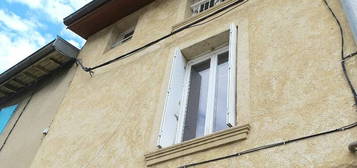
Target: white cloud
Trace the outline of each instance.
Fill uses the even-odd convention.
[[[10,34],[6,32],[0,32],[0,44],[1,48],[0,57],[0,73],[11,67],[31,54],[35,51],[41,46],[44,45],[46,40],[39,33],[35,33],[29,38],[22,36],[21,35],[17,37]]]
[[[92,0],[6,0],[9,2],[14,2],[21,3],[33,9],[37,9],[46,14],[53,21],[58,23],[62,22],[63,18],[69,15],[73,12],[91,1]]]
[[[40,47],[46,44],[47,41],[49,41],[49,35],[42,36],[36,29],[39,25],[34,24],[31,20],[24,19],[12,13],[4,11],[5,10],[0,10],[0,25],[5,25],[0,28],[0,50],[1,48],[0,56],[0,73],[4,71],[31,54],[35,51]]]
[[[42,0],[6,0],[9,2],[17,2],[25,4],[32,8],[37,8],[41,6]]]
[[[72,7],[76,10],[82,7],[86,4],[90,2],[92,0],[68,0]]]
[[[28,12],[25,19],[11,12],[0,9],[0,73],[11,67],[43,46],[55,37],[56,34],[40,33],[40,30],[49,30],[46,28],[53,28],[50,26],[60,26],[60,30],[59,34],[69,42],[79,48],[84,45],[84,40],[69,30],[66,30],[62,22],[63,18],[67,16],[87,3],[91,0],[6,0],[7,2],[14,3],[20,3],[28,6],[30,10],[23,12]]]
[[[82,46],[83,46],[85,42],[85,40],[81,38],[81,37],[77,35],[73,32],[72,31],[67,29],[63,26],[61,31],[60,34],[62,36],[65,38],[67,37],[73,41],[75,40],[77,45],[78,43],[79,45],[77,46],[75,47]],[[68,41],[70,41],[69,39]]]
[[[28,31],[33,28],[37,26],[36,25],[32,23],[32,22],[28,20],[24,20],[22,19],[18,16],[12,13],[9,13],[3,10],[0,10],[0,22],[2,22],[7,28],[12,29],[18,31]]]

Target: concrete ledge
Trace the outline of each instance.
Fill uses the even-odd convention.
[[[155,164],[169,160],[198,152],[220,146],[226,144],[246,139],[248,135],[250,127],[249,125],[245,125],[241,126],[235,127],[221,131],[202,137],[191,140],[178,144],[149,153],[145,155],[145,159],[147,166],[151,166]]]
[[[213,13],[219,10],[239,1],[240,0],[226,0],[225,2],[218,4],[215,6],[205,11],[193,16],[188,18],[181,22],[177,24],[172,27],[172,31],[174,31],[186,26],[187,25],[188,25],[195,22],[196,21]],[[239,2],[237,5],[240,4]],[[242,2],[244,2],[243,0]]]

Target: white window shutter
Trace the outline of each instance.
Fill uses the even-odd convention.
[[[226,122],[227,122],[227,126],[232,127],[236,125],[236,70],[237,44],[237,27],[234,23],[230,25],[229,38],[229,74],[228,93],[228,108]]]
[[[161,126],[158,138],[157,146],[160,148],[171,146],[175,143],[175,139],[178,121],[179,110],[180,108],[180,103],[182,95],[184,83],[185,73],[186,60],[181,53],[180,49],[176,49],[172,63],[168,89],[165,102],[163,115],[162,117]]]

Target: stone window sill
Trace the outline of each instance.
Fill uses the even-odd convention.
[[[213,13],[226,7],[231,5],[231,4],[235,3],[240,0],[226,0],[225,2],[218,4],[215,6],[205,11],[193,16],[188,18],[181,22],[177,24],[172,27],[172,31],[175,31],[186,26],[195,22],[207,16],[212,14]],[[242,2],[244,2],[243,0]]]
[[[240,126],[231,128],[221,131],[202,137],[194,139],[178,144],[165,148],[157,150],[151,153],[145,154],[145,159],[148,167],[152,165],[172,159],[184,156],[205,150],[217,147],[226,144],[246,139],[248,135],[250,127],[249,125]]]

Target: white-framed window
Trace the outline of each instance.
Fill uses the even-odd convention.
[[[236,125],[236,70],[237,28],[234,24],[230,24],[228,44],[196,58],[191,60],[187,60],[182,53],[180,49],[176,48],[173,60],[171,70],[168,89],[164,109],[158,141],[158,148],[166,147],[192,139],[210,134]]]
[[[183,94],[181,102],[183,103],[180,113],[181,113],[179,123],[183,122],[183,128],[177,136],[177,142],[186,141],[195,138],[210,134],[214,132],[228,128],[225,115],[228,110],[228,68],[228,56],[229,54],[228,47],[224,47],[217,50],[193,60],[192,60],[187,63],[185,77]]]
[[[123,32],[119,34],[118,38],[117,39],[112,45],[111,47],[113,48],[121,44],[125,43],[125,42],[130,40],[131,39],[132,39],[134,32],[135,28],[133,27],[130,28]]]
[[[195,0],[193,4],[192,6],[191,4],[192,14],[195,15],[202,12],[207,10],[220,3],[226,1],[224,0]]]

